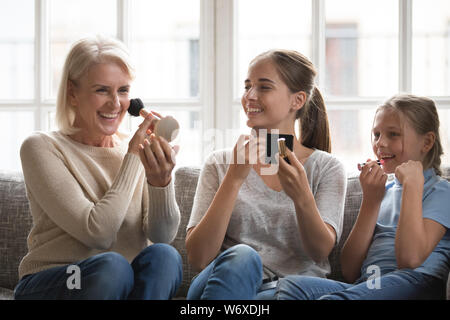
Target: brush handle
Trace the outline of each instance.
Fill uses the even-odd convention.
[[[152,117],[157,120],[161,120],[161,118],[152,113],[147,111],[148,110],[143,109],[142,108],[139,112],[140,115],[145,118],[150,114],[152,114]]]

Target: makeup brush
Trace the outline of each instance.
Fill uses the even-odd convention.
[[[150,112],[144,109],[144,105],[141,99],[136,98],[134,99],[130,99],[130,105],[128,111],[131,115],[136,116],[146,117],[150,114],[152,114],[152,124],[154,128],[153,132],[154,132],[156,136],[160,136],[164,138],[169,142],[174,140],[178,134],[179,130],[179,124],[176,119],[170,116],[163,117],[161,118]]]

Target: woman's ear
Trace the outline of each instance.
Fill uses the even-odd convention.
[[[426,154],[427,153],[429,152],[434,145],[436,138],[436,136],[434,132],[430,131],[431,132],[427,132],[424,136],[424,143],[422,148],[422,152]]]
[[[76,96],[75,91],[76,93],[76,85],[73,81],[69,79],[67,83],[67,97],[68,101],[71,106],[76,106],[77,102]]]
[[[294,98],[293,104],[293,108],[296,112],[297,111],[303,107],[306,101],[306,99],[307,97],[305,92],[304,91],[300,91],[296,93],[295,93],[293,98]]]

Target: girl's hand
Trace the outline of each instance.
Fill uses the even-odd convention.
[[[153,186],[160,187],[165,187],[170,183],[172,171],[176,163],[175,157],[179,150],[179,146],[172,147],[163,137],[158,137],[152,133],[149,139],[145,139],[143,144],[140,145],[140,150],[139,155],[144,166],[145,171],[148,183]]]
[[[403,186],[407,181],[409,182],[411,181],[414,185],[423,186],[424,182],[423,170],[423,166],[421,162],[417,161],[410,160],[396,167],[395,172],[395,176]]]
[[[387,179],[387,175],[381,167],[374,161],[368,159],[366,165],[362,169],[359,178],[361,186],[363,193],[363,200],[369,201],[375,204],[380,204],[384,196],[385,190],[385,186]]]
[[[312,193],[307,191],[310,191],[306,173],[302,164],[291,150],[286,149],[287,155],[291,165],[289,164],[282,158],[277,153],[277,160],[279,165],[278,172],[278,176],[283,189],[288,196],[297,204],[296,200],[297,201],[303,201],[307,195],[312,196]]]

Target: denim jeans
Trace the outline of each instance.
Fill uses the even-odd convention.
[[[259,254],[253,249],[247,245],[239,244],[225,250],[194,278],[191,283],[187,296],[189,300],[252,300],[256,298],[259,289],[262,283],[262,263]]]
[[[113,252],[105,252],[73,264],[79,267],[80,273],[80,288],[74,288],[68,285],[72,272],[67,273],[70,265],[51,268],[40,272],[24,276],[19,282],[15,289],[15,299],[67,299],[86,300],[153,299],[170,299],[176,292],[181,282],[182,276],[182,262],[181,257],[174,247],[166,244],[153,244],[140,252],[134,259],[131,264],[120,254]]]
[[[352,284],[316,277],[293,275],[285,277],[279,281],[275,298],[281,300],[314,300],[318,299],[323,300],[402,300],[443,299],[445,296],[445,284],[443,280],[409,269],[403,269],[391,272],[380,277],[379,286],[363,281],[358,283]]]

